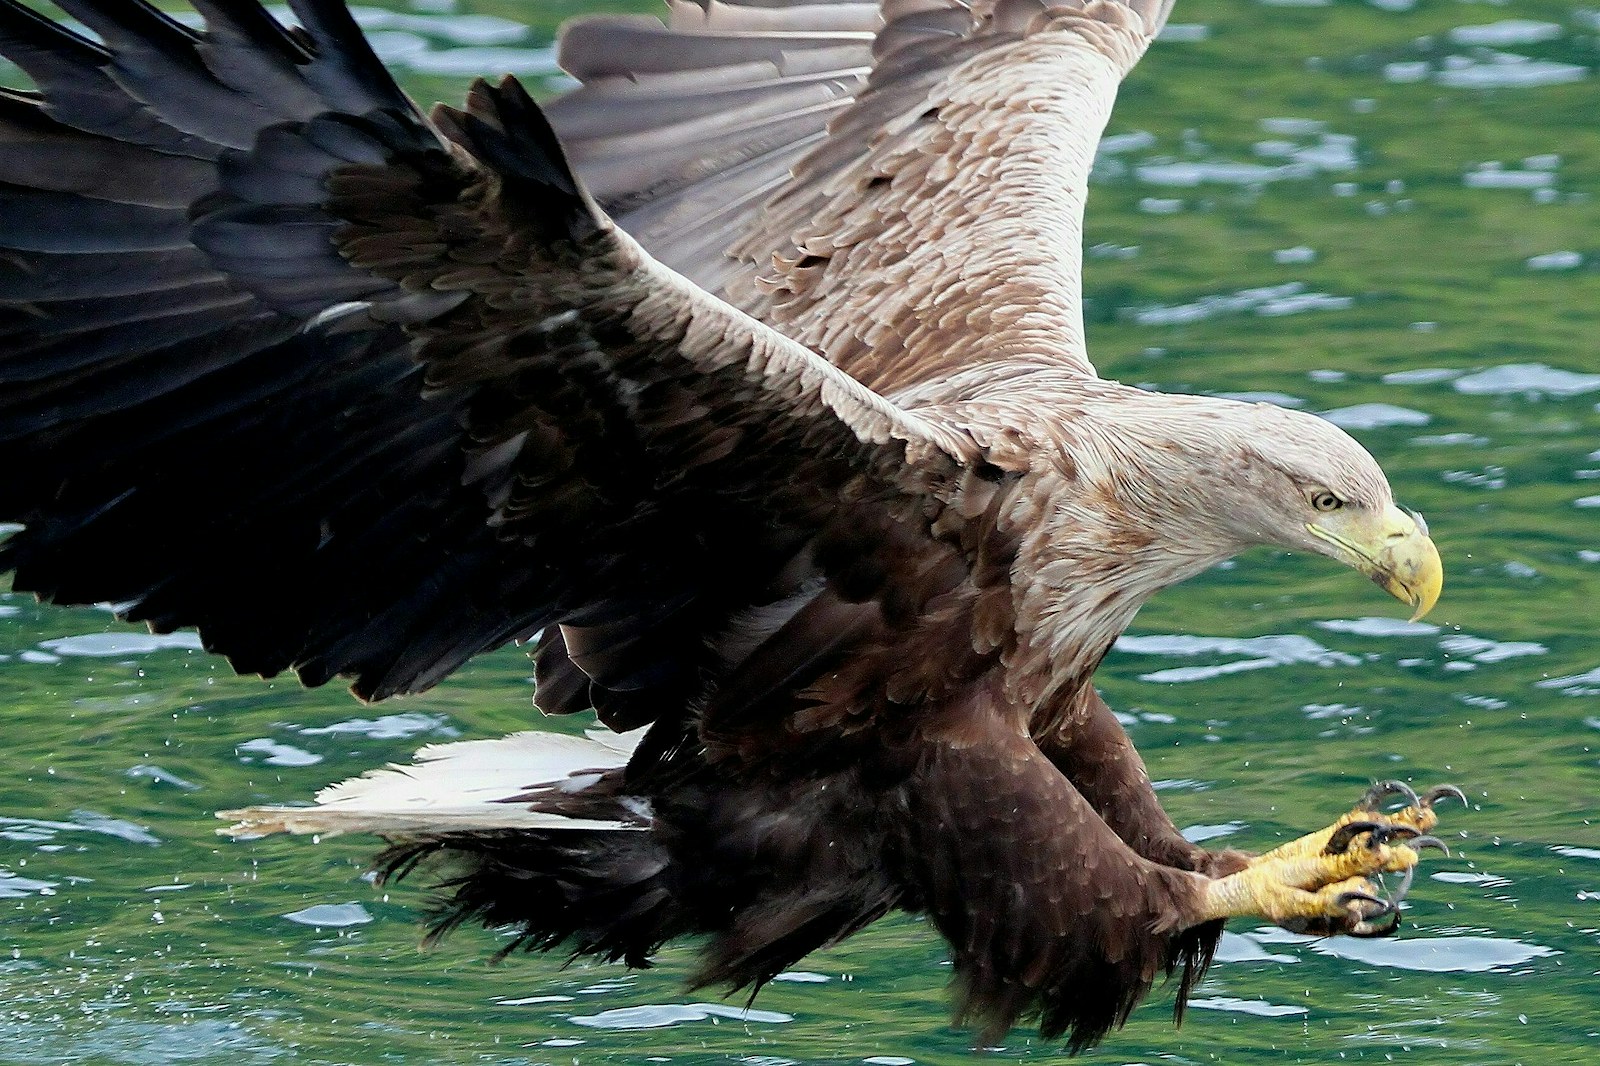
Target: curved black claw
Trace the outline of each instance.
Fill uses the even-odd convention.
[[[1316,917],[1292,918],[1279,923],[1284,928],[1292,932],[1316,936],[1330,936],[1343,934],[1361,937],[1387,936],[1397,927],[1399,919],[1397,906],[1367,893],[1358,891],[1347,891],[1336,897],[1335,904],[1342,908],[1361,905],[1356,916],[1328,914]]]
[[[1393,890],[1388,892],[1388,898],[1391,905],[1398,911],[1401,902],[1405,899],[1413,883],[1415,872],[1415,866],[1405,869],[1398,884]]]
[[[1388,901],[1392,908],[1398,912],[1401,903],[1407,896],[1413,883],[1416,867],[1412,865],[1404,870],[1398,883],[1392,890],[1386,890]],[[1434,848],[1440,850],[1449,856],[1449,849],[1443,842],[1432,836],[1415,836],[1405,842],[1415,850]],[[1385,935],[1380,933],[1371,935]]]
[[[1411,843],[1421,835],[1419,830],[1412,826],[1401,823],[1384,823],[1372,831],[1369,841],[1369,847],[1374,848],[1397,840],[1403,843]]]
[[[1439,838],[1429,835],[1427,836],[1418,836],[1405,842],[1414,850],[1421,850],[1431,848],[1441,851],[1448,858],[1451,854],[1450,849]]]
[[[1341,906],[1349,906],[1353,904],[1371,904],[1376,908],[1367,914],[1363,908],[1362,916],[1345,930],[1348,935],[1365,938],[1387,936],[1396,930],[1400,919],[1398,901],[1382,900],[1364,892],[1350,891],[1339,894],[1336,901]]]
[[[1455,785],[1446,784],[1432,787],[1420,798],[1420,806],[1425,809],[1430,808],[1439,800],[1443,798],[1453,798],[1459,802],[1465,807],[1470,805],[1468,800],[1463,790]]]
[[[1366,820],[1359,820],[1346,823],[1334,831],[1324,848],[1323,855],[1336,855],[1345,853],[1355,838],[1365,833],[1377,834],[1390,828],[1390,823]]]
[[[1376,897],[1366,892],[1351,890],[1339,894],[1335,901],[1338,906],[1345,907],[1358,903],[1372,904],[1376,909],[1369,914],[1363,914],[1363,920],[1369,921],[1381,917],[1392,909],[1392,904],[1388,901]]]
[[[1357,810],[1377,812],[1381,810],[1384,800],[1393,795],[1401,796],[1409,806],[1420,806],[1423,802],[1413,788],[1404,782],[1397,780],[1388,780],[1374,783],[1363,795],[1356,805]]]
[[[1383,914],[1357,923],[1347,931],[1347,935],[1358,938],[1380,938],[1392,935],[1397,931],[1401,918],[1398,906]]]

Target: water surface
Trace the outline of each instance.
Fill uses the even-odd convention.
[[[1100,675],[1180,824],[1213,844],[1261,848],[1326,822],[1374,776],[1462,783],[1475,806],[1448,814],[1454,859],[1429,859],[1397,940],[1321,942],[1238,924],[1180,1031],[1160,993],[1089,1060],[1110,1063],[1577,1063],[1600,1055],[1600,829],[1591,823],[1600,782],[1600,362],[1595,343],[1600,293],[1600,138],[1595,137],[1598,17],[1562,3],[1182,1],[1179,20],[1125,89],[1091,202],[1089,284],[1092,347],[1105,374],[1165,389],[1249,395],[1329,414],[1381,456],[1403,501],[1428,515],[1446,559],[1447,594],[1426,624],[1405,624],[1382,594],[1329,562],[1259,553],[1152,602]],[[50,609],[14,594],[0,599],[0,667],[8,724],[0,764],[0,1057],[9,1062],[202,1063],[949,1062],[966,1060],[970,1037],[947,1027],[945,949],[921,921],[890,919],[772,983],[751,1009],[681,989],[690,949],[672,947],[652,972],[534,957],[488,965],[498,937],[466,932],[429,954],[416,948],[421,885],[376,891],[361,877],[365,846],[355,840],[226,842],[213,836],[213,809],[306,797],[318,786],[446,738],[504,733],[530,722],[528,665],[516,650],[486,657],[427,696],[364,709],[340,693],[234,678],[186,637],[150,638],[114,624],[106,611]],[[553,24],[579,5],[435,0],[371,5],[363,17],[419,96],[459,95],[463,69],[546,71]],[[1058,1053],[1019,1030],[990,1061],[1038,1060]]]

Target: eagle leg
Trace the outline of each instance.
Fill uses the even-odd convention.
[[[1443,842],[1425,833],[1439,821],[1432,804],[1444,796],[1465,798],[1454,785],[1431,789],[1424,798],[1384,783],[1374,787],[1357,807],[1326,828],[1297,839],[1255,859],[1242,871],[1209,882],[1204,909],[1207,918],[1252,917],[1268,919],[1290,930],[1317,935],[1388,936],[1398,928],[1400,905],[1411,885],[1421,849],[1434,848],[1449,853]],[[1402,794],[1408,805],[1390,815],[1379,812],[1383,797]],[[1378,886],[1384,873],[1400,873],[1399,885],[1387,891]]]

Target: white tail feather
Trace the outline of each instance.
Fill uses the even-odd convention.
[[[351,831],[399,835],[474,830],[515,829],[642,829],[647,824],[648,810],[639,804],[640,821],[608,821],[565,817],[503,801],[539,788],[576,792],[595,782],[600,772],[624,766],[645,730],[620,735],[596,730],[583,737],[528,730],[497,739],[428,745],[417,752],[412,765],[392,764],[319,790],[314,806],[263,806],[217,812],[217,817],[237,820],[220,834],[250,838],[278,833],[335,835]]]

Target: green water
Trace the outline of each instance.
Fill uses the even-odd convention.
[[[1238,926],[1180,1031],[1160,993],[1088,1060],[1109,1063],[1307,1062],[1581,1063],[1600,1059],[1600,829],[1591,823],[1600,777],[1600,376],[1594,331],[1600,320],[1600,83],[1596,17],[1561,3],[1267,6],[1236,0],[1182,0],[1175,21],[1208,29],[1157,45],[1126,90],[1111,132],[1143,132],[1106,169],[1090,203],[1092,345],[1105,374],[1170,389],[1275,392],[1322,412],[1378,403],[1341,415],[1389,469],[1401,499],[1428,515],[1446,559],[1447,593],[1427,627],[1354,621],[1397,610],[1376,590],[1327,562],[1257,554],[1156,600],[1100,675],[1111,703],[1125,713],[1176,820],[1253,849],[1327,822],[1374,776],[1462,783],[1475,806],[1447,812],[1454,859],[1429,859],[1398,940],[1307,944]],[[0,684],[6,706],[0,778],[0,1063],[199,1063],[968,1062],[969,1037],[947,1027],[945,950],[921,922],[887,920],[763,992],[750,1019],[673,1007],[708,1001],[680,989],[689,949],[674,947],[650,973],[531,957],[490,966],[496,936],[466,932],[427,954],[416,949],[421,885],[377,892],[362,880],[361,840],[227,842],[213,836],[213,809],[305,797],[318,786],[448,737],[498,735],[530,721],[528,669],[517,651],[490,655],[425,697],[364,709],[339,693],[236,678],[197,651],[112,641],[105,611],[47,609],[12,595],[0,599]],[[538,22],[529,34],[502,32],[485,67],[528,62],[556,19],[576,9],[482,0],[459,10]],[[1450,30],[1508,19],[1551,23],[1525,44],[1452,41]],[[988,1061],[1040,1060],[1058,1053],[1018,1030]],[[435,62],[412,82],[420,94],[458,93],[463,81]],[[1161,163],[1295,165],[1285,172],[1163,168]],[[455,53],[467,43],[423,26],[424,54]],[[1496,88],[1459,83],[1508,77],[1556,83]],[[1288,284],[1302,287],[1220,301],[1205,298]]]

